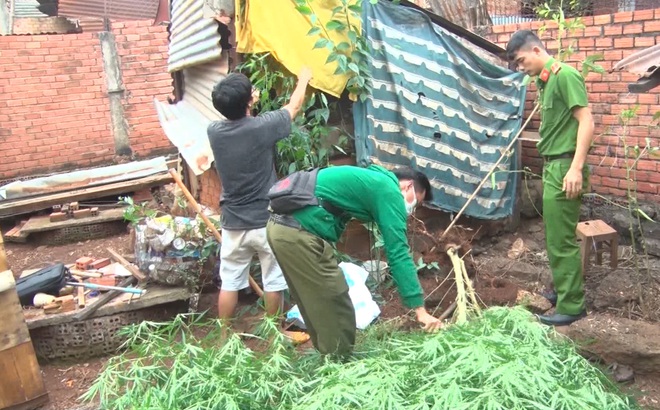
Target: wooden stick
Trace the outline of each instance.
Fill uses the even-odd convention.
[[[73,318],[78,321],[87,319],[90,316],[99,308],[106,304],[117,296],[123,293],[123,292],[116,290],[111,290],[97,299],[95,303],[88,305],[80,311],[72,316]],[[118,285],[120,287],[127,287],[136,283],[137,279],[132,276],[127,278]]]
[[[9,270],[9,266],[4,248],[4,243],[1,231],[0,233],[0,272],[5,272],[3,271]]]
[[[75,276],[86,278],[98,278],[102,277],[102,273],[81,271],[76,269],[70,269],[71,274]]]
[[[85,288],[81,286],[77,288],[77,299],[78,307],[80,308],[84,308],[85,306]]]
[[[201,207],[190,193],[182,181],[178,174],[174,169],[170,169],[169,172],[172,177],[184,194],[189,204],[193,209],[202,219],[219,243],[223,242],[220,232],[215,227],[215,226],[202,211]],[[253,278],[248,274],[249,283],[255,292],[259,297],[263,297],[263,291]]]
[[[539,104],[537,103],[533,110],[523,125],[511,141],[498,160],[484,178],[473,193],[468,199],[464,205],[453,219],[449,226],[444,231],[440,238],[442,240],[453,227],[469,205],[474,199],[483,186],[487,181],[503,160],[508,152],[509,152],[531,120],[534,115],[539,108]]]
[[[441,320],[441,321],[446,319],[453,313],[457,306],[457,302],[455,301],[440,315],[439,320]]]
[[[125,259],[118,253],[111,248],[107,248],[107,250],[111,255],[112,258],[123,266],[136,278],[141,282],[146,281],[147,276],[136,267],[130,263]]]

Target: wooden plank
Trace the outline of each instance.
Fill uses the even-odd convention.
[[[112,258],[126,268],[136,278],[141,282],[146,281],[147,276],[142,272],[135,266],[130,263],[125,259],[118,253],[111,248],[107,248],[107,251],[111,254]]]
[[[27,223],[27,220],[22,220],[24,221],[19,222],[16,226],[6,233],[5,234],[5,238],[6,242],[21,243],[26,243],[27,241],[28,234],[21,231],[22,227]]]
[[[26,326],[22,308],[15,287],[15,282],[13,277],[13,273],[8,269],[0,273],[0,281],[5,285],[0,293],[0,309],[3,319],[0,323],[0,351],[14,347],[30,340],[30,335]]]
[[[69,227],[81,226],[99,223],[119,220],[123,219],[124,208],[115,208],[106,210],[100,211],[98,216],[79,219],[68,219],[64,221],[56,222],[50,222],[49,216],[39,216],[30,218],[26,224],[21,228],[21,232],[29,234],[29,233],[46,231]]]
[[[520,141],[537,142],[540,140],[540,135],[538,131],[523,131],[520,138],[519,139]]]
[[[44,385],[39,365],[33,347],[32,342],[29,341],[7,350],[0,351],[0,372],[3,376],[2,383],[0,383],[0,408],[5,409],[14,409],[19,408],[26,409],[25,404],[29,402],[33,404],[44,404],[47,400],[47,392]]]
[[[0,233],[0,272],[8,271],[9,267],[9,266],[7,258],[4,247],[4,242],[3,237],[1,231]]]
[[[172,177],[168,174],[158,174],[133,180],[120,182],[93,187],[26,198],[22,198],[0,202],[0,218],[42,210],[66,202],[81,201],[125,193],[173,182]]]
[[[47,395],[40,370],[33,347],[15,286],[15,282],[12,271],[7,270],[0,273],[0,311],[4,317],[0,324],[0,375],[2,375],[2,382],[0,382],[0,408],[24,408],[25,403],[35,400],[42,400]]]
[[[192,294],[186,287],[176,287],[155,285],[151,285],[146,288],[147,292],[143,294],[140,298],[133,298],[130,303],[126,303],[122,298],[118,297],[101,306],[92,314],[88,318],[100,317],[128,311],[136,310],[182,300],[188,300]],[[41,309],[26,309],[24,312],[28,328],[32,329],[65,323],[72,323],[76,321],[75,317],[77,312],[68,312],[60,314],[49,315],[45,315]],[[104,295],[97,298],[86,298],[86,309],[96,304]]]

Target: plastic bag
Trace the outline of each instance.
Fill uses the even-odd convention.
[[[371,324],[380,314],[380,308],[373,299],[371,294],[365,283],[369,274],[365,269],[357,265],[350,263],[343,262],[338,265],[342,270],[349,289],[349,294],[355,310],[356,320],[356,328],[362,330]],[[287,312],[287,321],[291,321],[297,326],[301,328],[306,328],[304,321],[297,305],[296,305]]]

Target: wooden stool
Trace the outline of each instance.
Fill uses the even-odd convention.
[[[601,220],[593,220],[578,223],[576,231],[577,237],[580,243],[583,273],[586,272],[590,257],[593,251],[595,251],[596,257],[596,265],[602,265],[603,244],[607,245],[610,255],[610,265],[613,269],[617,267],[618,261],[618,232]]]

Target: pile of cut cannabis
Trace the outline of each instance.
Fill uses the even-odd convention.
[[[102,409],[221,409],[225,410],[252,409],[378,409],[414,410],[431,409],[500,409],[504,410],[525,409],[569,410],[582,409],[639,409],[633,400],[627,397],[600,371],[579,355],[572,344],[534,321],[530,313],[520,308],[490,308],[482,317],[433,335],[401,332],[384,325],[376,325],[360,335],[354,358],[345,364],[332,361],[310,352],[299,353],[281,338],[273,323],[264,321],[264,351],[248,349],[242,340],[248,335],[232,335],[224,345],[216,346],[221,326],[215,322],[205,337],[195,338],[192,331],[203,325],[200,316],[180,316],[170,323],[145,322],[126,329],[128,352],[111,360],[83,398],[89,400],[99,396]]]

